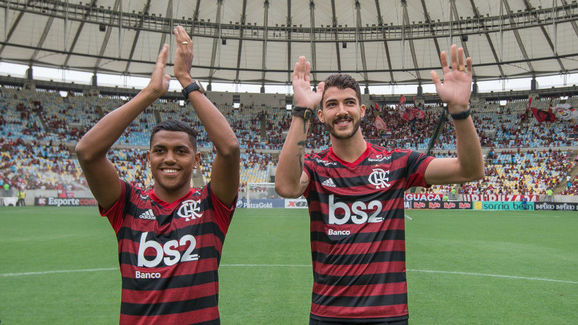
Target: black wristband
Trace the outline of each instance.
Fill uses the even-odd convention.
[[[205,91],[202,85],[199,81],[195,80],[193,80],[193,82],[187,86],[182,89],[182,93],[184,97],[185,101],[188,101],[188,96],[191,92],[196,91],[200,91],[198,92],[204,93]]]
[[[306,121],[310,120],[313,115],[313,111],[311,108],[307,107],[293,106],[292,110],[291,112],[292,116],[300,117],[304,119],[304,121]]]
[[[469,117],[471,113],[471,109],[469,107],[468,110],[458,113],[454,114],[450,114],[453,120],[463,120]]]

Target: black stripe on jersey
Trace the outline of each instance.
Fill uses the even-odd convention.
[[[220,319],[215,319],[217,320],[213,320],[200,323],[193,323],[191,324],[200,325],[220,325],[221,323],[220,324]]]
[[[220,258],[220,254],[217,249],[213,247],[207,246],[209,247],[205,247],[195,248],[193,251],[194,254],[198,254],[200,259],[216,258],[219,262]],[[119,252],[119,261],[121,264],[132,265],[137,266],[138,257],[137,254],[133,254],[128,252]],[[153,260],[157,256],[144,255],[147,260]],[[161,262],[158,267],[162,267],[166,266],[161,259]],[[182,257],[183,252],[180,252]],[[190,262],[194,264],[194,261]]]
[[[398,283],[402,283],[406,281],[406,273],[400,272],[373,274],[368,274],[344,276],[335,276],[322,274],[314,272],[314,278],[316,283],[329,285],[337,287],[357,285],[372,285],[379,284]]]
[[[207,283],[218,282],[218,273],[216,269],[215,271],[210,271],[197,273],[193,276],[190,274],[176,276],[172,276],[168,278],[152,279],[137,279],[122,277],[122,287],[123,289],[148,291],[163,290],[175,288],[187,288],[191,287],[190,290],[194,290],[194,286],[202,285]]]
[[[324,317],[312,314],[310,314],[310,319],[320,322],[313,324],[320,325],[329,325],[327,324],[336,325],[345,323],[353,325],[354,324],[379,325],[398,324],[397,322],[401,321],[408,320],[409,316],[407,315],[396,317],[365,318],[361,319],[349,318],[338,318]],[[406,322],[402,324],[407,324]]]
[[[204,223],[200,223],[177,229],[171,232],[166,233],[157,235],[157,239],[167,238],[165,239],[171,240],[179,237],[179,235],[190,234],[197,236],[202,235],[209,234],[217,236],[222,243],[225,239],[225,234],[221,231],[217,223],[213,222],[206,222]],[[117,232],[117,238],[119,241],[123,239],[139,242],[142,232],[124,226]],[[162,245],[165,242],[161,242]]]
[[[369,181],[370,172],[366,175],[362,175],[356,174],[355,176],[347,177],[341,176],[343,177],[333,178],[333,180],[337,188],[345,188],[359,186],[368,185],[372,185]],[[406,179],[407,175],[405,169],[400,168],[393,170],[389,170],[389,182],[394,182],[400,179]],[[323,180],[319,180],[320,183]]]
[[[331,237],[325,232],[311,232],[311,240],[323,242],[329,244],[350,244],[365,243],[378,242],[386,240],[405,240],[405,230],[381,230],[383,231],[368,233],[358,233],[354,234],[344,237],[339,236],[340,238],[338,242],[329,238]]]
[[[375,296],[362,296],[358,297],[344,296],[323,296],[313,293],[313,302],[317,304],[329,306],[357,307],[361,308],[365,307],[394,305],[405,304],[407,303],[407,294],[401,294],[383,295]]]
[[[411,152],[408,158],[407,165],[407,176],[406,178],[416,173],[418,168],[421,165],[422,161],[428,157],[418,152]]]
[[[129,214],[134,216],[135,218],[150,209],[145,204],[150,201],[151,207],[156,207],[159,211],[167,210],[162,205],[152,199],[142,201],[132,202],[129,195],[125,208],[125,212]],[[201,202],[199,205],[200,211],[212,210],[212,204],[210,196],[206,195],[202,196],[202,192],[198,192],[198,194],[194,194],[188,199],[197,199]],[[177,209],[176,207],[172,212],[172,214],[166,215],[156,215],[156,221],[160,224],[158,225],[163,225],[171,221],[175,217],[175,213]],[[136,195],[142,195],[142,191],[135,190]],[[141,206],[137,205],[140,203],[144,204]]]
[[[145,315],[149,316],[160,315],[175,314],[193,311],[216,306],[218,299],[217,295],[210,296],[187,300],[182,301],[158,303],[156,304],[141,304],[121,302],[121,313],[127,315]]]
[[[377,252],[369,254],[360,254],[338,255],[330,255],[316,251],[312,251],[312,257],[313,261],[314,261],[326,264],[339,265],[348,265],[367,264],[381,262],[405,261],[405,251],[397,251]]]

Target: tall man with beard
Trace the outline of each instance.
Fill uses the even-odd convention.
[[[191,127],[179,121],[164,120],[152,129],[147,157],[154,181],[152,190],[143,190],[120,179],[114,166],[106,156],[107,152],[133,120],[150,105],[167,92],[171,77],[164,73],[169,49],[166,44],[159,55],[149,85],[128,102],[105,116],[81,138],[76,148],[78,158],[90,188],[99,204],[101,214],[107,217],[117,236],[122,285],[120,324],[219,324],[218,299],[218,269],[223,244],[234,210],[238,191],[240,154],[237,138],[225,118],[204,94],[199,82],[192,79],[190,73],[193,56],[193,44],[183,27],[177,26],[174,30],[177,48],[174,63],[174,75],[184,88],[183,94],[192,105],[217,151],[212,163],[211,182],[200,189],[193,189],[190,185],[192,172],[200,163],[200,154],[197,150],[195,132]]]
[[[472,67],[471,58],[464,59],[463,50],[453,45],[450,51],[450,65],[445,51],[440,56],[444,78],[443,84],[433,70],[432,75],[439,97],[448,104],[448,109],[453,118],[457,147],[457,158],[436,158],[406,149],[385,148],[366,142],[359,126],[367,108],[362,104],[359,85],[350,75],[334,74],[318,85],[316,93],[310,89],[310,63],[300,56],[293,73],[294,105],[291,125],[279,159],[275,181],[275,189],[281,196],[295,198],[304,195],[308,203],[310,218],[311,243],[314,277],[310,324],[408,324],[408,314],[405,256],[404,207],[404,191],[411,187],[468,182],[482,178],[484,174],[481,146],[468,107],[471,90]],[[321,152],[305,155],[306,136],[313,111],[318,105],[317,116],[330,132],[331,147]]]

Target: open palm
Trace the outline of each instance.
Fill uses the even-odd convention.
[[[471,93],[472,69],[472,63],[469,57],[464,61],[463,48],[457,49],[456,45],[452,45],[450,50],[451,62],[448,66],[447,55],[445,51],[441,53],[440,58],[442,64],[443,78],[443,84],[435,71],[431,72],[433,81],[436,87],[436,90],[441,100],[447,103],[451,113],[458,113],[451,110],[456,107],[467,107],[468,106]],[[458,112],[463,109],[458,108]]]
[[[168,55],[168,45],[165,44],[160,52],[156,62],[155,67],[151,76],[148,87],[150,87],[153,91],[157,97],[162,97],[168,90],[171,77],[165,73],[166,64]]]
[[[292,82],[294,94],[294,105],[303,107],[316,108],[320,103],[324,87],[324,83],[322,82],[317,86],[317,91],[313,91],[311,88],[310,79],[310,62],[306,61],[305,57],[301,56],[295,66],[292,76]]]

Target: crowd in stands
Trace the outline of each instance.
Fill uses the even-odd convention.
[[[560,194],[570,194],[577,191],[567,184],[572,177],[568,174],[578,165],[575,152],[556,149],[522,151],[518,149],[514,151],[505,151],[497,152],[490,150],[485,158],[485,177],[479,181],[464,184],[438,185],[430,187],[427,191],[437,193],[449,193],[455,188],[458,194],[504,194],[522,195],[545,194],[548,189],[560,188]],[[452,156],[451,152],[437,156]]]
[[[0,139],[0,170],[2,170],[0,177],[3,182],[15,188],[42,189],[56,189],[60,190],[63,185],[66,185],[67,189],[84,189],[86,183],[82,177],[78,162],[71,154],[70,148],[61,143],[52,143],[42,144],[35,140],[28,142],[19,139],[12,141],[8,141],[4,139]]]
[[[124,103],[126,98],[98,96],[86,96],[69,92],[64,96],[56,92],[0,87],[0,110],[1,182],[17,187],[53,189],[62,183],[71,188],[87,188],[72,150],[79,137],[108,112]],[[557,188],[559,194],[578,195],[577,178],[570,175],[576,164],[575,158],[578,145],[578,130],[576,120],[560,120],[540,123],[531,114],[528,100],[519,100],[506,103],[489,102],[473,105],[473,116],[483,147],[489,148],[486,158],[486,177],[481,181],[460,186],[459,191],[466,194],[492,193],[525,194],[542,194],[548,189]],[[270,182],[270,173],[285,139],[284,132],[288,131],[291,115],[284,109],[241,105],[234,107],[227,105],[219,108],[229,121],[241,144],[241,190],[245,189],[247,183],[259,183]],[[202,154],[202,161],[197,171],[205,183],[210,179],[210,163],[214,156],[213,148],[196,115],[177,101],[162,101],[156,103],[137,118],[118,141],[109,156],[124,178],[143,187],[150,187],[152,179],[147,168],[146,156],[151,128],[160,120],[177,119],[187,122],[197,130],[198,147]],[[408,148],[425,152],[443,111],[439,105],[419,106],[420,113],[408,119],[404,111],[414,108],[397,105],[391,106],[372,104],[367,107],[366,116],[360,125],[368,141],[388,147]],[[445,121],[432,149],[434,155],[451,155],[456,148],[452,124]],[[309,131],[308,148],[325,148],[329,146],[329,138],[324,125],[314,118]],[[546,109],[564,102],[573,107],[578,106],[578,96],[565,99],[535,99],[531,106]],[[439,186],[428,189],[435,192],[451,190],[452,186]],[[385,125],[377,125],[376,119],[382,119]]]

